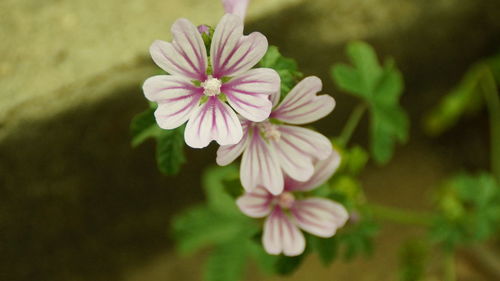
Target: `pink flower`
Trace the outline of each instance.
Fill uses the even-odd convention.
[[[238,143],[233,145],[221,146],[217,152],[217,163],[222,166],[230,163],[243,153],[240,171],[240,176],[243,186],[248,192],[260,185],[268,189],[271,193],[276,195],[281,193],[284,187],[283,172],[297,181],[306,181],[312,176],[314,169],[313,161],[327,158],[332,152],[331,142],[324,136],[312,130],[296,126],[290,126],[285,124],[306,124],[317,120],[329,114],[335,106],[335,100],[330,96],[326,95],[316,96],[322,87],[321,80],[313,76],[304,79],[295,86],[279,105],[274,108],[270,116],[271,120],[261,122],[241,121],[244,133],[242,140]],[[270,96],[275,106],[279,100],[279,92]]]
[[[226,14],[216,27],[210,47],[210,68],[208,63],[207,52],[201,36],[196,27],[186,19],[179,19],[172,25],[173,43],[156,40],[150,47],[150,53],[155,63],[171,75],[160,75],[151,77],[145,81],[143,88],[146,98],[159,104],[155,114],[157,124],[164,129],[173,129],[188,121],[185,131],[185,141],[190,147],[199,148],[207,146],[214,139],[221,145],[235,144],[240,141],[243,133],[240,122],[234,110],[245,118],[257,122],[265,120],[269,116],[272,105],[268,98],[271,93],[279,91],[280,78],[275,70],[264,68],[251,69],[265,54],[268,45],[266,37],[256,31],[244,37],[242,19],[236,15]]]
[[[338,228],[342,227],[348,219],[348,214],[345,208],[340,204],[328,199],[314,197],[302,199],[297,199],[293,193],[312,190],[327,181],[337,168],[340,162],[340,157],[335,150],[328,159],[317,162],[314,175],[307,182],[299,182],[287,177],[285,181],[285,191],[279,195],[274,195],[268,192],[265,188],[260,186],[238,198],[237,205],[244,214],[254,218],[266,217],[262,239],[265,250],[270,254],[277,255],[281,253],[288,256],[300,255],[305,250],[305,238],[299,228],[314,235],[325,238],[333,236]]]
[[[249,1],[250,0],[222,0],[225,12],[237,15],[241,18],[244,19]]]

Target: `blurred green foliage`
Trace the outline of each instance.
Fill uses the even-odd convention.
[[[154,112],[157,106],[152,105],[152,107],[134,117],[131,123],[130,127],[132,138],[132,146],[135,147],[139,145],[149,138],[154,138],[157,144],[156,149],[156,159],[158,168],[164,175],[172,175],[177,174],[182,166],[186,161],[184,154],[184,126],[171,130],[164,130],[158,127],[154,116]]]
[[[363,100],[369,107],[371,115],[371,151],[376,162],[382,164],[388,162],[392,156],[394,149],[395,142],[406,142],[408,136],[409,124],[407,115],[399,104],[399,99],[403,90],[403,80],[401,74],[394,64],[393,59],[386,60],[383,66],[379,64],[376,54],[371,46],[363,42],[351,42],[347,48],[347,53],[353,65],[337,64],[333,66],[331,71],[332,77],[336,84],[343,90]]]
[[[258,254],[253,245],[253,238],[260,229],[256,221],[242,214],[237,207],[234,199],[225,190],[224,183],[238,175],[238,170],[234,166],[216,167],[207,170],[203,176],[203,184],[208,203],[194,207],[177,216],[173,223],[173,235],[177,242],[178,249],[183,253],[190,253],[201,248],[208,246],[212,247],[205,269],[204,278],[208,281],[231,281],[240,280],[246,265],[247,258]]]
[[[423,280],[424,278],[429,256],[429,247],[428,243],[424,240],[417,239],[413,239],[405,242],[401,249],[400,256],[400,269],[399,267],[400,276],[399,281],[416,281]]]
[[[487,173],[483,173],[476,175],[460,174],[445,182],[437,199],[438,212],[435,217],[430,230],[431,239],[436,242],[440,243],[445,249],[453,249],[460,245],[468,244],[485,240],[498,232],[500,224],[500,187],[493,176]]]
[[[423,119],[424,130],[431,135],[438,135],[452,127],[457,123],[461,116],[477,112],[485,103],[483,91],[484,91],[483,84],[488,82],[488,71],[491,71],[497,84],[500,84],[500,54],[483,60],[475,64],[467,71],[458,85],[454,88],[441,99],[440,103],[430,110]]]
[[[259,63],[259,67],[271,68],[277,71],[280,77],[281,81],[281,99],[283,99],[288,93],[303,76],[303,74],[298,71],[298,65],[294,59],[285,57],[280,54],[278,47],[270,45],[266,53]]]

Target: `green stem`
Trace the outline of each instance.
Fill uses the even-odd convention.
[[[455,260],[454,256],[454,252],[451,250],[444,250],[444,277],[443,281],[455,281],[456,279]]]
[[[480,83],[483,91],[487,106],[489,114],[490,120],[490,130],[491,140],[490,138],[491,146],[491,166],[492,172],[500,184],[500,100],[498,91],[494,77],[489,67],[486,66],[484,69],[484,83]]]
[[[364,103],[360,104],[358,104],[352,112],[341,133],[339,139],[339,144],[343,146],[347,146],[346,145],[349,141],[354,131],[358,125],[364,113],[368,106]]]
[[[372,212],[375,217],[379,219],[398,223],[402,224],[413,225],[429,226],[431,222],[431,215],[425,212],[420,212],[405,210],[398,208],[386,206],[375,204],[369,204],[368,206]]]

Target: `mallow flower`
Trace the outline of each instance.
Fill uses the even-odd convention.
[[[258,186],[266,188],[273,194],[277,195],[283,191],[284,183],[284,174],[297,181],[306,181],[312,176],[314,169],[313,161],[325,159],[332,153],[332,146],[330,142],[325,136],[310,129],[297,126],[292,126],[287,124],[299,125],[313,122],[329,114],[335,106],[335,100],[330,95],[315,95],[322,89],[322,84],[319,78],[312,76],[304,79],[297,84],[278,105],[280,94],[276,93],[271,96],[274,108],[268,120],[257,122],[250,120],[242,120],[243,134],[242,140],[236,144],[222,146],[218,149],[216,162],[222,166],[232,162],[243,153],[240,169],[240,177],[244,188],[249,192]]]
[[[303,198],[302,192],[309,191],[321,185],[328,180],[337,168],[340,162],[339,155],[335,150],[328,158],[317,162],[313,176],[307,182],[298,182],[289,177],[285,177],[285,185],[284,192],[278,195],[272,195],[263,185],[237,198],[237,204],[241,211],[248,216],[255,218],[266,218],[264,223],[262,240],[264,248],[269,254],[277,255],[281,253],[287,256],[294,256],[299,255],[305,250],[305,238],[300,229],[316,236],[327,238],[333,236],[338,228],[342,227],[348,219],[348,211],[340,204],[328,199],[316,197]]]
[[[170,74],[150,77],[144,83],[143,88],[146,98],[159,104],[154,116],[158,124],[162,129],[175,129],[187,121],[184,135],[186,143],[193,148],[201,148],[207,146],[213,139],[221,145],[237,144],[242,138],[242,127],[235,111],[248,120],[259,122],[268,118],[272,105],[269,99],[270,94],[279,91],[280,79],[276,71],[266,68],[251,69],[263,56],[267,50],[268,45],[266,37],[260,33],[254,32],[247,36],[243,36],[243,23],[241,17],[226,13],[216,27],[211,42],[209,58],[201,35],[197,28],[187,19],[179,19],[172,25],[173,43],[157,40],[150,46],[150,54],[157,65]]]

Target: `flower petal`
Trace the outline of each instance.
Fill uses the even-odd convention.
[[[281,133],[278,141],[272,141],[271,143],[276,151],[280,164],[283,169],[288,176],[298,181],[307,181],[313,175],[314,169],[313,161],[319,159],[323,159],[329,156],[332,151],[332,146],[329,140],[324,136],[312,130],[295,126],[281,125],[277,128]]]
[[[304,182],[297,181],[289,177],[285,178],[285,190],[290,191],[297,191],[295,190],[306,191],[311,190],[318,187],[328,180],[338,168],[340,164],[341,160],[340,154],[334,149],[327,159],[321,160],[316,163],[314,167],[314,173],[310,179]]]
[[[335,108],[335,101],[331,96],[327,95],[316,96],[316,93],[322,89],[322,84],[320,79],[314,76],[312,76],[304,79],[296,85],[271,114],[272,117],[291,124],[306,124],[317,120],[329,114]]]
[[[301,143],[296,143],[294,138],[281,137],[279,141],[272,141],[270,142],[276,152],[280,165],[285,173],[290,177],[296,180],[301,181],[306,181],[312,176],[314,171],[313,158],[310,153],[306,151],[301,147]]]
[[[280,125],[278,128],[281,134],[280,141],[289,143],[294,145],[304,153],[315,159],[326,159],[332,152],[332,145],[328,138],[321,134],[313,130],[296,126]]]
[[[245,72],[252,68],[264,55],[267,50],[268,45],[266,37],[260,33],[254,32],[247,36],[243,36],[243,21],[239,16],[232,14],[225,14],[215,29],[211,45],[210,53],[213,70],[213,76],[220,79],[225,76],[236,76]]]
[[[283,252],[287,256],[296,256],[301,254],[305,249],[305,238],[296,225],[295,226],[284,212],[278,207],[276,207],[270,216],[266,219],[263,232],[263,244],[266,251],[270,254],[277,255]]]
[[[186,122],[191,114],[196,108],[202,95],[202,89],[192,85],[190,81],[183,78],[169,75],[160,75],[148,78],[143,85],[143,90],[147,99],[158,103],[158,107],[155,113],[156,120],[159,126],[164,129],[171,129],[176,128]]]
[[[240,119],[243,132],[242,139],[237,144],[220,146],[218,150],[217,149],[217,154],[216,163],[221,166],[224,166],[229,164],[239,157],[242,153],[247,147],[249,141],[248,126],[249,121],[241,121]]]
[[[249,0],[222,0],[225,12],[228,13],[237,15],[244,20],[246,12]]]
[[[207,58],[206,49],[201,36],[197,29],[191,22],[186,19],[178,19],[173,25],[171,29],[174,38],[172,43],[157,40],[150,46],[150,54],[157,65],[170,74],[177,75],[196,80],[202,81],[206,80]]]
[[[188,145],[194,148],[202,148],[207,146],[212,140],[216,140],[221,145],[237,144],[242,139],[242,129],[238,118],[233,110],[226,104],[221,102],[216,96],[213,96],[208,98],[207,102],[198,107],[193,113],[188,122],[185,131],[185,140]]]
[[[250,132],[250,141],[247,148],[243,154],[240,170],[240,178],[243,186],[246,190],[250,191],[259,186],[263,186],[273,194],[276,195],[282,193],[284,183],[283,176],[276,154],[273,148],[264,141],[257,131],[253,132]]]
[[[258,122],[262,121],[268,118],[271,112],[272,103],[269,99],[269,95],[274,92],[279,91],[280,83],[280,78],[277,72],[273,69],[261,68],[249,70],[245,73],[234,78],[230,81],[222,85],[221,90],[227,97],[230,105],[240,114],[251,121]]]
[[[281,94],[279,90],[275,92],[270,95],[270,99],[272,103],[273,108],[278,104],[280,100],[280,96]]]
[[[236,203],[242,212],[248,216],[255,218],[259,218],[267,216],[271,211],[271,204],[274,196],[262,187],[258,187],[253,190],[244,194],[237,199]]]
[[[331,200],[320,198],[310,198],[302,200],[297,200],[291,209],[291,213],[295,220],[295,221],[300,228],[314,235],[321,237],[330,237],[334,235],[337,229],[344,225],[348,218],[347,210],[341,205]]]

